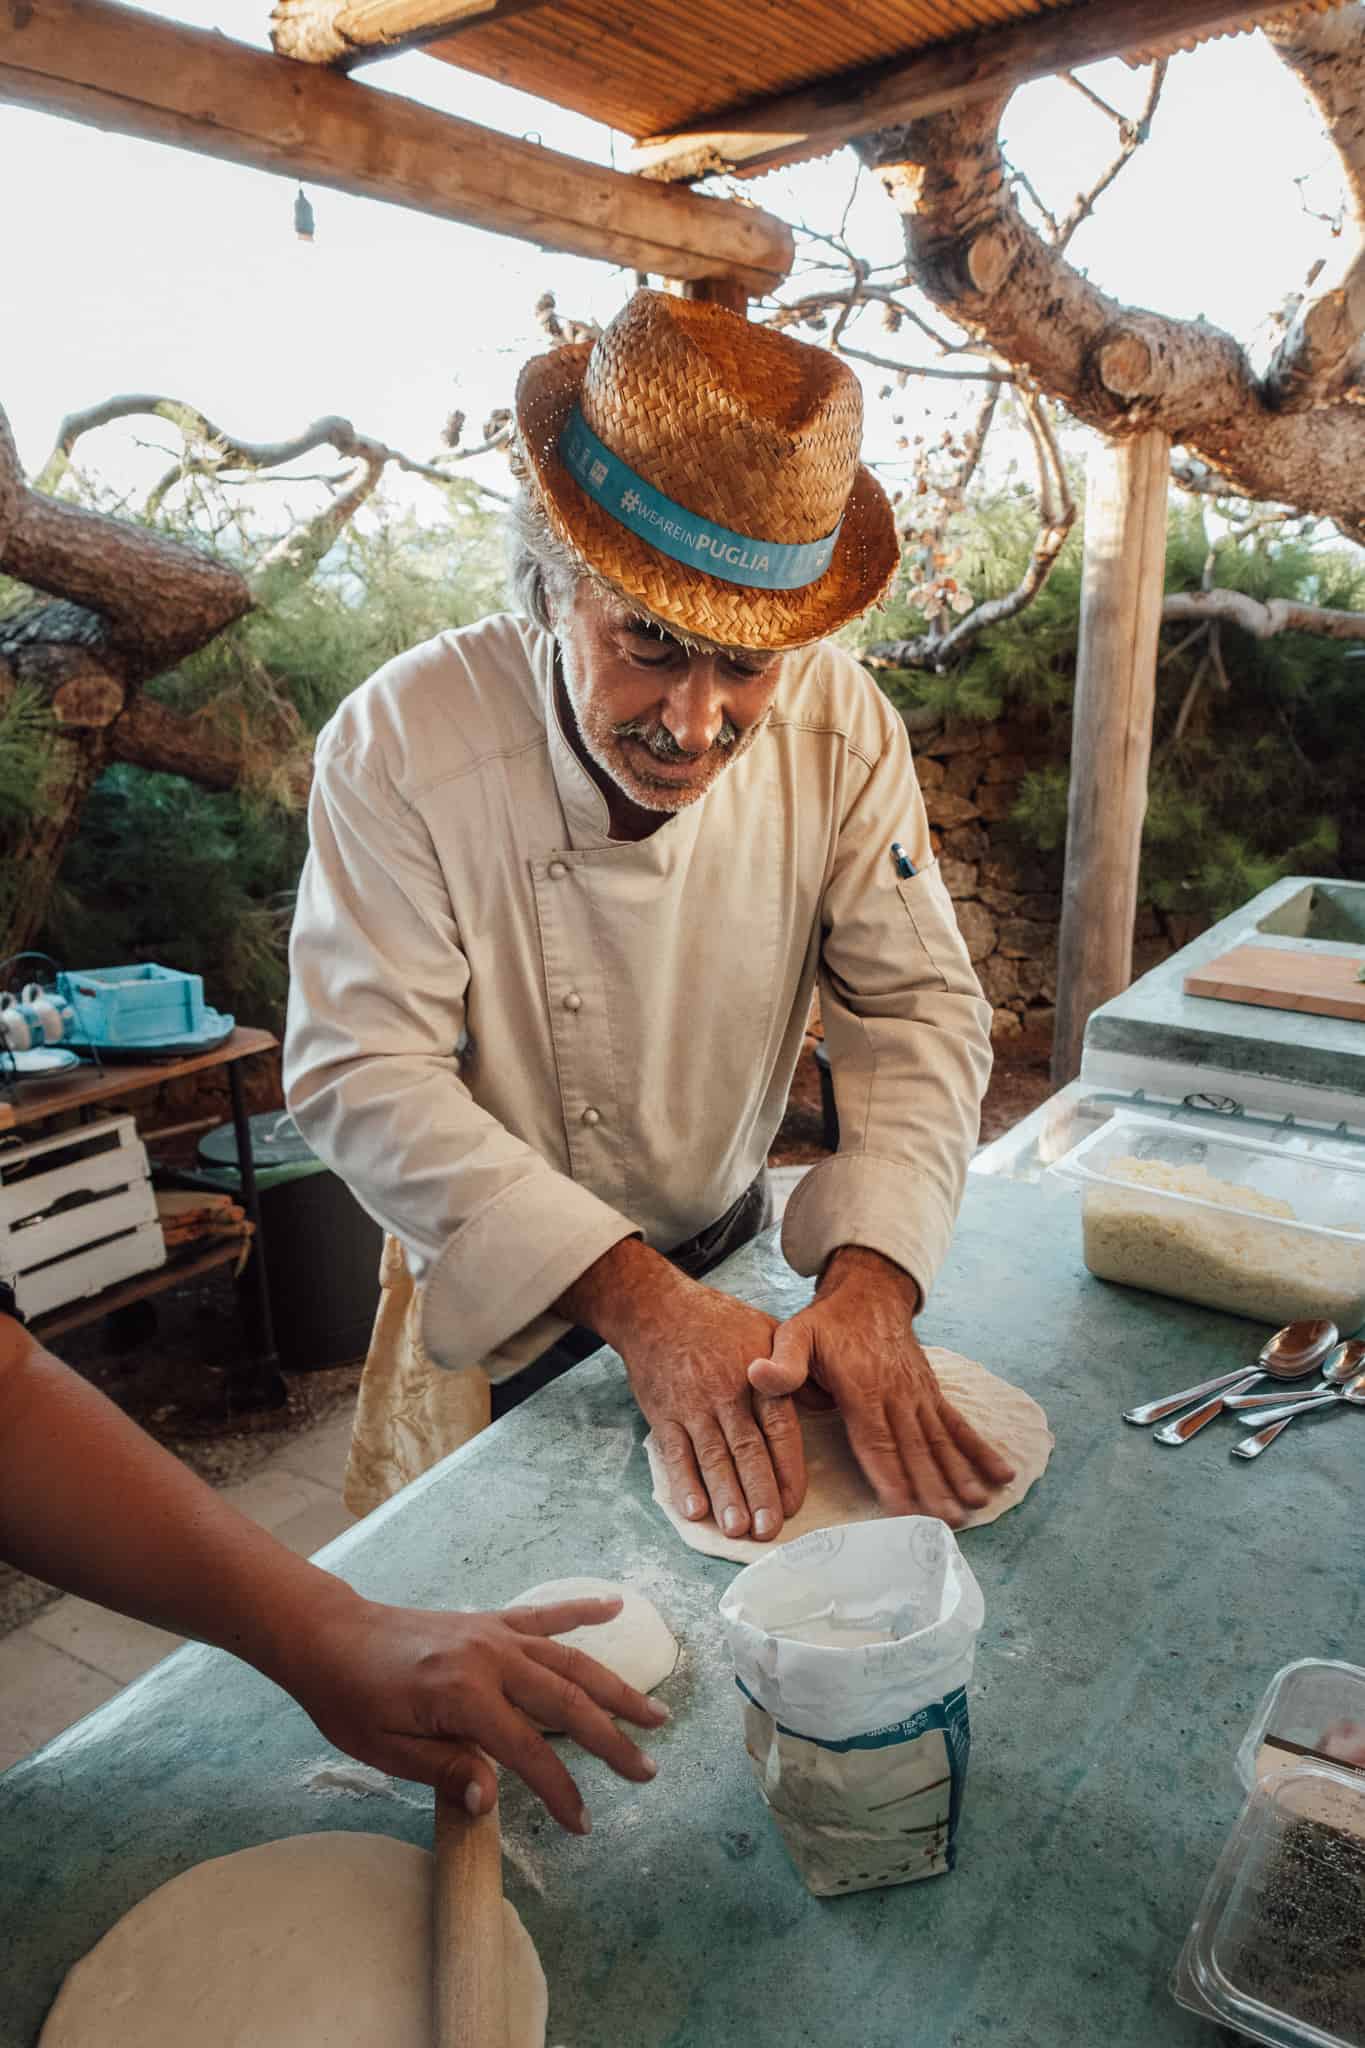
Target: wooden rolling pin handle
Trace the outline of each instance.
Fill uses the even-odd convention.
[[[475,1819],[458,1799],[448,1798],[437,1790],[434,1835],[435,1865],[433,1948],[435,2036],[436,2048],[508,2048],[507,1988],[499,1818],[497,1808]]]

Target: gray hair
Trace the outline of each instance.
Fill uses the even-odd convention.
[[[718,643],[685,631],[674,623],[657,619],[636,597],[627,595],[583,561],[554,528],[523,457],[513,459],[519,487],[507,514],[507,574],[513,605],[545,630],[554,633],[553,610],[570,607],[579,586],[586,583],[599,594],[620,602],[623,598],[642,616],[692,652],[716,650]]]
[[[507,561],[508,579],[514,605],[545,630],[553,633],[552,610],[570,605],[580,581],[599,581],[553,529],[539,494],[532,483],[523,477],[507,517]]]

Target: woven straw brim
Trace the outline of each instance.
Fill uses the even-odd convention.
[[[554,531],[586,565],[661,623],[725,646],[778,650],[806,645],[834,632],[877,602],[898,569],[899,552],[892,505],[868,469],[858,468],[830,567],[816,582],[797,590],[771,591],[733,585],[665,556],[610,516],[571,476],[557,452],[560,435],[579,394],[592,344],[569,344],[530,361],[521,372],[516,393],[516,414],[521,443]]]

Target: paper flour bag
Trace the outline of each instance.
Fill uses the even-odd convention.
[[[746,1744],[757,1783],[807,1888],[819,1897],[902,1883],[951,1870],[969,1754],[968,1685],[984,1609],[980,1589],[946,1524],[928,1517],[905,1517],[815,1531],[740,1571],[721,1602],[742,1698]]]

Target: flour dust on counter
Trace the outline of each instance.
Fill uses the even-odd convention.
[[[817,1529],[882,1519],[882,1509],[854,1454],[841,1415],[832,1411],[803,1413],[802,1428],[808,1478],[806,1499],[796,1515],[787,1519],[779,1536],[768,1541],[728,1537],[711,1516],[693,1523],[680,1514],[672,1505],[665,1468],[652,1433],[645,1440],[655,1501],[686,1545],[705,1554],[749,1564]],[[945,1396],[975,1429],[1004,1454],[1016,1470],[1013,1481],[994,1492],[984,1506],[968,1511],[963,1527],[990,1523],[1021,1502],[1045,1471],[1055,1442],[1044,1411],[1027,1393],[959,1354],[941,1347],[928,1347],[926,1354]]]
[[[434,2032],[431,1946],[433,1857],[426,1851],[380,1834],[325,1832],[286,1838],[198,1864],[158,1888],[130,1910],[68,1974],[44,2026],[37,2048],[309,2048],[431,2048]],[[513,1907],[505,1905],[510,2048],[545,2048],[548,1999],[545,1979],[533,1943]]]

